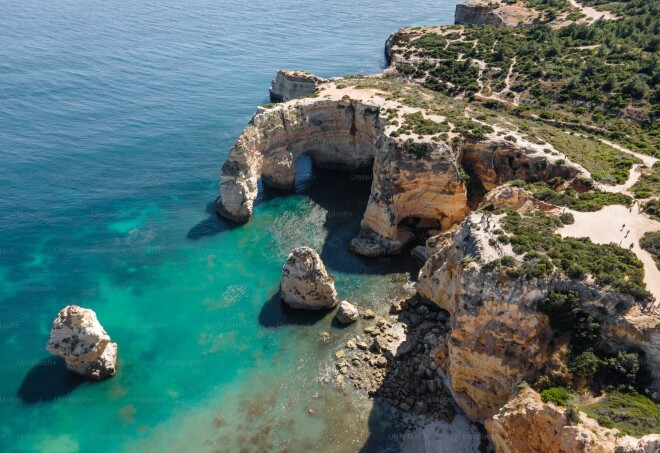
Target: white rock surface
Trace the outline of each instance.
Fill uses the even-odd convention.
[[[341,301],[336,317],[337,321],[343,324],[350,324],[356,321],[359,317],[359,312],[357,308],[353,305],[347,301]]]
[[[74,305],[70,305],[62,309],[54,321],[46,348],[49,353],[63,358],[68,369],[93,380],[102,380],[113,376],[116,372],[117,352],[117,344],[111,342],[110,337],[100,324],[94,311]]]
[[[283,268],[282,278],[280,286],[280,294],[283,301],[293,308],[315,310],[335,307],[338,302],[338,298],[333,278],[329,276],[321,259],[317,252],[308,247],[298,247],[291,252]]]

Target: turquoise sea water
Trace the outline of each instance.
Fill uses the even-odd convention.
[[[0,452],[241,451],[384,451],[397,445],[387,414],[355,391],[339,391],[331,381],[332,353],[362,326],[339,329],[331,325],[332,314],[301,314],[284,310],[276,295],[282,265],[291,248],[306,244],[317,249],[336,280],[339,294],[365,307],[383,308],[403,288],[411,268],[405,259],[365,260],[347,253],[348,242],[357,232],[370,184],[346,174],[313,171],[303,160],[295,194],[262,193],[250,224],[234,229],[212,214],[220,166],[257,105],[268,101],[267,90],[277,68],[306,69],[323,76],[379,72],[384,66],[383,45],[389,33],[402,26],[452,22],[455,2],[342,0],[329,4],[299,0],[191,1],[4,0],[0,17],[0,418]],[[119,348],[118,375],[101,383],[86,383],[69,374],[58,359],[48,356],[45,347],[53,317],[68,303],[92,308]],[[323,330],[331,333],[329,342],[320,341]]]

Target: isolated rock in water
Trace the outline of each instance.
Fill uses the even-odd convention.
[[[353,305],[347,301],[342,301],[339,306],[336,316],[337,321],[343,324],[350,324],[356,321],[359,317],[359,312],[357,308]]]
[[[46,348],[49,353],[63,358],[68,369],[93,380],[102,380],[113,376],[116,372],[117,352],[117,343],[112,343],[109,336],[100,324],[93,310],[71,305],[62,309],[54,321]]]
[[[327,272],[321,259],[315,251],[308,247],[298,247],[291,252],[284,266],[280,288],[280,296],[291,308],[316,310],[335,307],[338,302],[338,298],[333,279]]]

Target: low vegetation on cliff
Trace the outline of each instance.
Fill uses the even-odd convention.
[[[660,156],[659,102],[660,62],[658,55],[660,48],[660,0],[618,3],[617,12],[621,18],[614,21],[598,21],[593,24],[574,24],[558,28],[543,24],[505,29],[488,26],[446,27],[401,32],[397,40],[397,69],[399,73],[418,81],[428,88],[455,96],[460,94],[473,100],[489,102],[489,98],[502,102],[517,115],[600,135],[647,154]]]
[[[637,300],[645,303],[653,300],[653,296],[646,289],[644,282],[644,268],[640,260],[630,251],[612,244],[595,244],[586,238],[562,237],[554,232],[561,224],[560,218],[549,216],[539,210],[526,215],[510,210],[503,220],[503,228],[508,234],[503,241],[511,244],[514,252],[519,255],[523,255],[523,265],[510,272],[515,276],[522,276],[530,278],[542,278],[548,276],[556,270],[573,279],[584,280],[590,276],[598,285],[611,288],[618,292],[631,295]]]
[[[642,394],[652,380],[643,354],[634,350],[614,351],[604,342],[601,330],[601,321],[595,316],[584,311],[578,291],[550,292],[547,297],[538,303],[537,309],[548,316],[550,325],[555,333],[557,347],[568,344],[567,360],[562,369],[549,370],[549,374],[539,379],[536,385],[543,399],[562,406],[573,407],[586,397],[584,393],[598,395],[605,393],[597,402],[581,405],[581,409],[605,427],[619,429],[622,433],[639,436],[651,433],[660,433],[660,406]]]
[[[637,198],[647,198],[653,196],[660,196],[660,162],[656,162],[651,169],[646,170],[632,188]]]
[[[616,391],[607,395],[599,402],[581,407],[581,409],[602,426],[609,428],[617,428],[621,433],[639,437],[651,433],[660,433],[660,406],[644,396],[634,392],[626,393]]]
[[[557,177],[557,180],[546,182],[541,182],[525,184],[523,181],[514,181],[512,184],[530,191],[536,199],[558,206],[566,207],[577,211],[588,212],[598,211],[604,206],[617,204],[628,206],[632,203],[632,199],[627,195],[619,193],[604,192],[599,190],[591,190],[579,193],[570,187],[564,187],[565,182]],[[585,180],[585,184],[591,184],[590,180]]]

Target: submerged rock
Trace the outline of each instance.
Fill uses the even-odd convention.
[[[298,247],[291,252],[283,268],[282,278],[280,286],[280,294],[283,301],[293,308],[316,310],[335,307],[338,302],[338,298],[333,279],[327,272],[321,259],[316,251],[308,247]]]
[[[94,311],[74,305],[70,305],[62,309],[54,321],[46,348],[49,353],[63,358],[68,369],[93,380],[101,380],[114,376],[116,371],[117,353],[117,344],[111,342],[110,337],[100,324]]]
[[[359,317],[359,312],[357,308],[353,305],[347,301],[342,301],[339,306],[339,309],[335,317],[339,323],[344,324],[350,324],[356,321]]]

